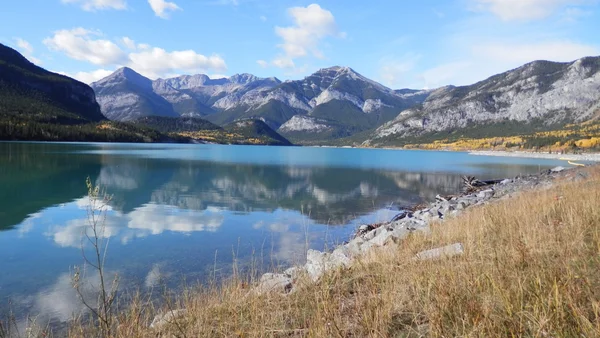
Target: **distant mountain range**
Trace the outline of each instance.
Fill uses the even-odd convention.
[[[0,139],[19,140],[58,140],[154,142],[195,140],[220,143],[289,144],[288,139],[299,144],[322,144],[368,146],[418,146],[429,142],[454,141],[470,137],[477,138],[527,135],[527,142],[516,142],[517,146],[534,147],[538,145],[559,144],[574,147],[583,139],[587,145],[598,144],[592,139],[600,134],[600,57],[588,57],[569,63],[536,61],[468,86],[448,86],[433,90],[391,89],[365,77],[348,67],[332,67],[320,70],[301,80],[283,82],[274,77],[262,78],[249,74],[238,74],[228,78],[212,79],[205,75],[188,75],[152,81],[129,68],[121,68],[109,76],[88,86],[65,76],[49,72],[31,63],[13,49],[0,44]],[[514,145],[513,139],[504,143]]]
[[[216,124],[221,125],[244,119],[260,119],[284,136],[301,144],[327,144],[331,142],[368,146],[402,145],[409,141],[432,140],[445,137],[449,133],[458,134],[485,127],[485,131],[497,128],[497,136],[560,128],[570,123],[579,123],[595,119],[600,113],[600,57],[588,57],[569,63],[536,61],[469,86],[448,86],[433,90],[391,89],[365,77],[348,67],[333,67],[320,70],[301,80],[282,82],[276,78],[261,78],[248,74],[239,74],[225,79],[211,79],[204,75],[184,76],[152,81],[127,68],[120,69],[108,77],[92,84],[104,114],[111,119],[126,121],[149,115],[201,117]]]
[[[302,80],[282,82],[276,78],[261,78],[248,74],[239,74],[223,79],[210,79],[205,75],[183,76],[152,81],[128,68],[122,68],[105,78],[92,84],[103,112],[109,119],[121,121],[136,120],[144,115],[200,117],[220,125],[246,119],[259,119],[284,135],[300,141],[315,139],[329,139],[349,136],[359,132],[377,127],[392,119],[401,111],[421,103],[427,98],[429,91],[405,90],[395,91],[365,77],[346,67],[332,67],[318,71]]]

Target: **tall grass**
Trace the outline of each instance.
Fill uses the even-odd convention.
[[[334,271],[324,276],[317,284],[300,283],[296,291],[288,295],[257,295],[250,292],[242,280],[230,280],[219,286],[190,288],[178,296],[175,301],[161,309],[149,307],[139,300],[116,315],[114,337],[148,337],[157,336],[194,337],[447,337],[596,337],[600,336],[600,170],[591,168],[587,179],[559,183],[547,190],[524,192],[510,199],[470,209],[458,217],[439,224],[434,224],[430,235],[415,234],[397,245],[382,248],[357,261],[351,269]],[[412,259],[418,251],[461,241],[466,249],[464,255],[448,259],[421,261]],[[149,329],[148,325],[155,314],[174,308],[186,308],[189,314],[158,332]],[[89,337],[95,334],[93,326],[75,323],[70,329],[70,337]]]

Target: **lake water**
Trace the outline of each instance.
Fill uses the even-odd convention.
[[[437,193],[455,193],[460,187],[462,174],[467,174],[486,179],[508,177],[535,172],[566,163],[551,160],[473,156],[463,153],[358,149],[203,145],[121,144],[0,143],[0,316],[10,309],[21,319],[27,314],[40,315],[43,320],[65,321],[82,308],[70,283],[73,267],[82,264],[81,244],[83,231],[88,227],[86,177],[105,188],[113,197],[107,212],[105,237],[110,238],[106,268],[111,273],[120,273],[122,289],[148,290],[164,284],[175,287],[230,275],[235,264],[247,269],[252,261],[257,269],[301,263],[308,248],[321,249],[346,240],[358,225],[389,220],[403,207],[434,198]]]

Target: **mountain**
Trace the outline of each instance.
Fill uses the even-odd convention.
[[[173,117],[151,116],[145,116],[128,122],[128,124],[143,128],[148,128],[164,134],[172,139],[180,141],[205,142],[224,144],[276,145],[292,145],[292,143],[269,127],[263,122],[259,120],[242,120],[234,122],[223,127],[218,126],[210,122],[200,118],[194,117]]]
[[[193,132],[201,130],[222,130],[222,128],[210,122],[203,119],[191,117],[181,117],[175,118],[171,117],[149,116],[145,116],[130,122],[134,124],[154,129],[163,133],[189,132]]]
[[[559,129],[569,124],[578,124],[596,119],[600,116],[600,57],[586,57],[570,63],[561,63],[545,61],[536,61],[468,86],[455,87],[450,85],[433,91],[422,104],[403,111],[395,118],[377,129],[364,144],[372,146],[385,145],[400,145],[407,142],[416,143],[446,138],[450,135],[480,137],[488,137],[534,133],[539,131]]]
[[[171,104],[164,98],[153,91],[153,82],[129,68],[125,67],[119,69],[109,76],[91,85],[94,90],[98,101],[105,116],[114,121],[131,121],[143,116],[155,116],[178,117]]]
[[[361,75],[350,68],[337,66],[320,70],[302,80],[285,82],[270,90],[262,92],[257,96],[243,97],[237,107],[210,117],[215,122],[222,123],[242,117],[262,119],[285,136],[301,141],[316,139],[327,139],[348,136],[358,132],[376,127],[392,119],[399,111],[420,103],[427,94],[423,92],[424,96],[414,95],[418,91],[408,94],[398,94],[394,91]]]
[[[227,131],[231,133],[240,135],[249,140],[249,141],[256,140],[256,142],[254,143],[276,145],[292,145],[291,142],[268,126],[267,124],[260,120],[240,120],[227,125],[223,128]]]
[[[106,120],[95,98],[94,91],[88,85],[62,75],[50,72],[33,64],[15,50],[7,46],[0,44],[0,113],[2,117],[10,116],[14,119],[29,119],[49,122],[54,121],[60,121],[74,123],[95,122]]]
[[[238,74],[229,78],[211,79],[205,75],[187,75],[166,79],[158,79],[153,81],[126,67],[118,70],[109,76],[92,84],[103,112],[109,119],[119,121],[132,121],[144,116],[187,117],[203,117],[228,108],[242,96],[248,93],[254,93],[274,87],[281,82],[275,78],[261,78],[248,74]]]
[[[212,79],[205,75],[188,75],[152,81],[136,73],[129,78],[123,75],[123,68],[108,77],[93,84],[104,114],[111,119],[123,121],[132,120],[142,116],[174,116],[201,117],[222,126],[239,120],[258,119],[285,135],[300,141],[326,139],[342,137],[377,127],[394,118],[400,111],[423,102],[430,92],[426,91],[407,90],[394,91],[363,76],[348,67],[333,67],[320,70],[302,80],[281,82],[276,78],[260,78],[250,74],[238,74],[228,78]],[[154,102],[158,101],[157,95],[169,104],[153,104],[148,98],[152,97]],[[137,86],[130,83],[142,83]],[[135,73],[127,68],[128,73]]]

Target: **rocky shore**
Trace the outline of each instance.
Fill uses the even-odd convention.
[[[326,272],[333,269],[349,267],[354,261],[372,250],[397,243],[413,232],[429,233],[431,223],[436,222],[442,222],[446,219],[460,215],[464,210],[493,202],[497,200],[505,199],[518,192],[535,188],[547,188],[551,186],[554,180],[560,177],[571,179],[584,178],[586,174],[576,169],[567,169],[563,167],[557,167],[535,175],[521,176],[493,181],[489,184],[482,182],[473,186],[469,186],[467,191],[453,196],[437,196],[436,200],[426,205],[417,206],[411,210],[403,210],[389,222],[377,224],[363,225],[359,227],[353,239],[330,252],[322,252],[314,250],[308,251],[305,265],[292,267],[280,274],[268,273],[263,275],[253,291],[261,293],[274,292],[286,293],[293,292],[296,287],[306,281],[315,283]],[[463,248],[461,243],[456,243],[447,246],[419,253],[414,257],[421,260],[432,259],[462,254]]]
[[[518,157],[527,158],[534,158],[553,159],[571,161],[596,162],[600,162],[600,153],[574,154],[547,153],[543,152],[507,151],[472,151],[468,153],[471,155],[484,156]]]
[[[305,265],[291,267],[282,273],[265,273],[251,289],[251,293],[265,294],[270,293],[290,294],[309,284],[317,282],[327,271],[349,267],[363,256],[379,248],[389,247],[401,241],[412,233],[419,232],[426,234],[430,233],[430,225],[435,222],[443,222],[459,215],[467,209],[491,203],[498,200],[506,199],[523,191],[534,189],[546,189],[551,187],[556,179],[569,180],[578,180],[586,178],[588,174],[577,168],[556,167],[538,174],[483,182],[471,177],[465,177],[465,190],[459,194],[448,196],[437,196],[435,201],[416,206],[410,210],[401,210],[390,222],[361,225],[349,242],[339,246],[329,253],[315,250],[308,250]],[[418,260],[428,260],[460,255],[464,252],[463,243],[454,243],[449,245],[417,253],[413,259]],[[177,317],[185,315],[185,310],[175,310],[156,317],[151,326],[157,328],[168,323]]]

